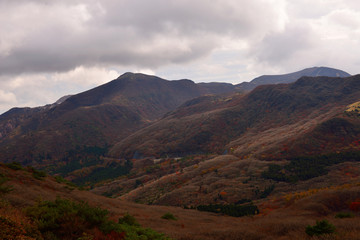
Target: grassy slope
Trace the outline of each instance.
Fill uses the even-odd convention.
[[[347,219],[338,219],[334,218],[335,213],[345,210],[349,211],[349,202],[360,199],[360,184],[351,184],[332,189],[326,189],[310,192],[306,191],[302,194],[285,196],[279,195],[263,202],[260,206],[261,214],[254,217],[234,218],[193,210],[187,210],[175,207],[141,205],[120,200],[102,197],[89,192],[69,189],[66,185],[55,182],[53,178],[47,177],[43,180],[35,180],[28,172],[11,170],[0,166],[0,172],[8,177],[9,181],[5,184],[13,186],[14,190],[1,198],[11,202],[15,209],[34,204],[38,199],[53,200],[58,196],[70,199],[87,201],[90,205],[102,207],[109,210],[112,218],[116,219],[128,212],[133,215],[145,227],[150,227],[178,239],[276,239],[307,239],[304,228],[308,225],[315,225],[315,220],[327,219],[336,226],[338,235],[334,235],[331,239],[357,239],[360,233],[359,215],[355,212],[356,217]],[[174,214],[178,219],[177,221],[162,219],[161,216],[168,212]],[[13,210],[1,208],[0,215],[9,214]]]

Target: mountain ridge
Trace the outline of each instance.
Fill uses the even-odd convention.
[[[305,76],[314,77],[320,76],[335,77],[350,77],[351,75],[344,71],[337,69],[326,67],[312,67],[308,68],[295,72],[286,74],[276,75],[263,75],[255,78],[249,82],[244,82],[236,85],[239,90],[244,91],[248,91],[252,90],[258,86],[267,84],[271,84],[290,83],[294,82],[300,78]]]
[[[104,85],[70,97],[51,107],[13,109],[0,117],[0,146],[0,161],[8,164],[0,163],[0,195],[12,205],[0,203],[0,218],[13,221],[20,218],[7,215],[11,211],[20,213],[23,207],[36,203],[40,204],[39,199],[54,201],[58,196],[76,201],[85,201],[110,210],[112,219],[131,214],[145,227],[149,227],[168,234],[176,239],[304,239],[309,238],[304,230],[314,224],[315,220],[326,219],[336,226],[337,234],[328,237],[335,239],[359,239],[360,159],[360,74],[344,78],[323,76],[303,77],[292,83],[267,84],[258,86],[250,92],[242,91],[230,84],[196,84],[190,80],[171,81],[142,74],[126,73],[118,78]],[[221,215],[240,216],[238,211],[245,208],[259,209],[249,214],[257,215],[237,218]],[[81,185],[90,192],[79,191],[68,180]],[[57,177],[49,176],[33,167],[44,170]],[[172,215],[176,220],[165,220],[165,215]],[[20,222],[16,222],[18,227],[25,228]],[[213,213],[198,212],[204,209]],[[21,214],[26,222],[30,219]],[[338,219],[346,215],[349,219]],[[23,166],[12,161],[22,162]]]
[[[259,86],[250,93],[238,93],[236,86],[224,83],[197,84],[187,79],[171,81],[154,76],[132,73],[125,73],[113,81],[81,93],[69,97],[59,104],[46,108],[35,108],[13,109],[0,116],[0,156],[4,162],[17,161],[27,165],[33,165],[66,176],[75,181],[84,181],[92,178],[81,175],[82,170],[96,175],[99,168],[105,173],[111,164],[115,172],[107,175],[125,174],[131,170],[131,158],[158,157],[164,154],[181,156],[197,153],[212,153],[221,154],[235,148],[239,137],[251,134],[265,134],[265,131],[284,123],[294,123],[303,118],[304,109],[317,109],[327,98],[332,99],[328,104],[337,104],[335,100],[356,90],[353,86],[336,90],[337,96],[332,93],[331,84],[325,85],[326,81],[342,81],[341,78],[330,78],[324,77],[312,78],[304,77],[291,85],[284,84]],[[235,149],[241,155],[249,153]],[[303,89],[300,94],[292,88]],[[137,138],[134,136],[140,136],[136,141],[128,140]],[[274,145],[266,141],[262,144]],[[287,121],[289,114],[293,114]]]
[[[238,137],[245,132],[247,128],[253,128],[264,129],[284,123],[289,123],[298,121],[297,116],[311,113],[311,109],[316,109],[324,103],[325,108],[327,104],[333,104],[338,105],[341,101],[345,101],[344,106],[356,101],[358,95],[351,96],[351,94],[359,92],[360,75],[347,78],[339,78],[319,77],[315,78],[307,77],[303,77],[293,84],[266,85],[260,86],[255,89],[247,95],[233,95],[233,98],[226,101],[220,99],[220,107],[215,111],[217,104],[213,103],[213,99],[207,99],[207,105],[213,107],[208,110],[208,113],[204,112],[200,115],[195,111],[193,115],[188,115],[187,109],[191,108],[194,109],[194,105],[188,104],[183,105],[184,111],[181,107],[174,112],[167,115],[168,119],[163,119],[152,125],[139,131],[139,140],[137,144],[125,143],[131,138],[135,139],[135,134],[123,140],[123,146],[118,151],[114,150],[120,146],[119,144],[115,145],[113,150],[111,150],[111,155],[116,156],[115,152],[122,153],[128,152],[133,146],[137,146],[141,143],[141,149],[150,151],[150,147],[146,145],[146,141],[150,141],[152,147],[158,140],[158,146],[154,149],[164,149],[164,146],[171,145],[173,149],[185,149],[185,145],[191,148],[190,152],[194,152],[195,149],[203,149],[199,152],[208,152],[211,148],[209,143],[217,144],[216,151],[223,151],[227,137]],[[178,151],[173,150],[169,152],[156,152],[156,156]],[[167,129],[164,136],[159,135],[160,129]],[[173,140],[169,142],[165,136],[170,136]],[[175,143],[177,140],[181,139],[178,148]],[[181,131],[181,125],[186,131]],[[195,104],[200,105],[204,103],[199,102]],[[261,121],[268,122],[264,125]],[[131,157],[132,153],[126,156]],[[200,145],[195,143],[199,141]],[[263,124],[262,127],[258,124]]]
[[[0,142],[1,156],[4,161],[17,161],[27,164],[33,164],[39,166],[46,166],[50,162],[59,161],[63,164],[81,159],[99,158],[112,143],[121,139],[161,117],[166,113],[173,110],[184,102],[199,96],[213,93],[233,91],[228,84],[216,84],[216,86],[204,84],[198,85],[190,80],[169,81],[158,77],[143,74],[125,73],[118,78],[105,84],[89,90],[69,97],[59,104],[48,107],[13,109],[0,116],[0,131],[1,135]],[[97,153],[81,152],[89,147],[103,149]],[[227,86],[224,88],[219,90],[219,86]],[[74,170],[75,166],[70,168]]]

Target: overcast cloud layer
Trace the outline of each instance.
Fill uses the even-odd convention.
[[[35,106],[53,102],[58,98],[64,95],[77,93],[111,80],[128,71],[150,73],[169,79],[189,78],[197,82],[221,81],[239,83],[263,74],[274,74],[291,72],[314,66],[327,66],[341,69],[352,74],[357,74],[360,61],[360,2],[356,0],[183,0],[100,0],[0,0],[0,113],[14,106]]]

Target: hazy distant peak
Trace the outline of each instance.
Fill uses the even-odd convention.
[[[326,67],[315,67],[310,69],[314,70],[313,71],[313,76],[330,76],[328,75],[339,77],[347,77],[351,76],[350,74],[344,71],[337,69]]]
[[[344,71],[337,69],[326,67],[312,67],[308,68],[295,72],[286,74],[276,75],[263,75],[253,79],[251,82],[245,82],[237,85],[238,89],[244,91],[249,91],[260,85],[271,84],[287,83],[291,83],[296,81],[300,78],[305,76],[312,77],[324,76],[329,77],[350,77],[351,75]]]

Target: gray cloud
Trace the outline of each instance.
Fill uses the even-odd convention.
[[[0,36],[9,36],[1,39],[0,52],[0,73],[5,74],[16,74],[26,72],[44,72],[67,71],[79,66],[88,66],[114,64],[156,68],[167,64],[189,62],[208,55],[221,44],[224,37],[245,38],[254,37],[266,31],[276,28],[279,21],[276,6],[270,1],[240,1],[222,0],[210,1],[206,0],[190,1],[161,0],[145,1],[134,0],[114,1],[36,1],[1,1],[0,6],[1,20],[5,21],[6,34],[0,30]]]
[[[0,113],[14,106],[36,106],[52,102],[63,95],[80,92],[110,80],[125,71],[146,72],[170,79],[189,78],[195,81],[223,81],[235,83],[246,81],[263,74],[280,74],[320,65],[339,68],[354,74],[358,73],[360,49],[360,2],[356,0],[252,0],[150,0],[0,0]]]
[[[266,35],[255,49],[252,49],[251,54],[256,56],[259,62],[265,62],[271,65],[277,65],[282,64],[292,58],[298,53],[304,50],[310,49],[314,47],[313,39],[314,33],[312,33],[310,29],[302,26],[287,28],[280,32],[276,32],[270,33]]]

